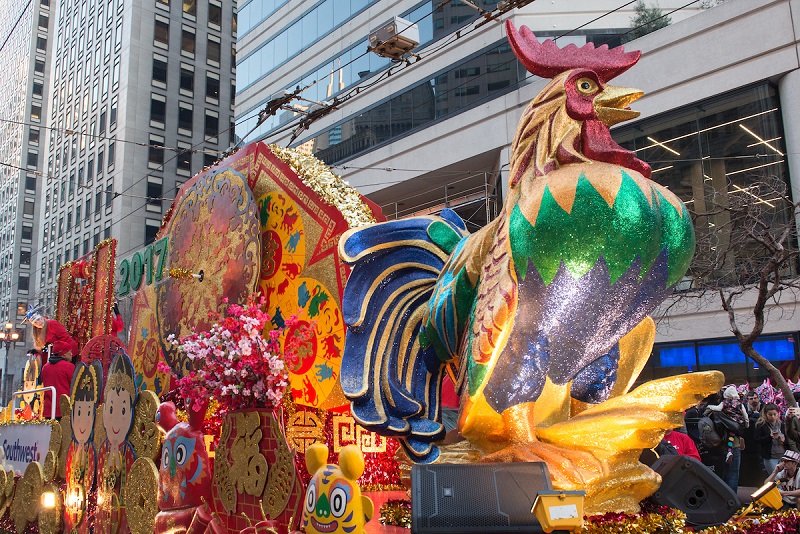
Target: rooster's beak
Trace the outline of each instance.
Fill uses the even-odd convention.
[[[638,112],[627,108],[630,104],[644,95],[643,91],[638,89],[612,86],[609,85],[599,94],[594,98],[594,107],[598,119],[610,127],[618,123],[636,118],[641,114]]]

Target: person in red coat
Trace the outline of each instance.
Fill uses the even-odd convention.
[[[51,403],[55,402],[57,420],[61,417],[59,400],[62,394],[70,395],[70,384],[74,372],[73,357],[79,356],[78,345],[61,323],[55,320],[49,320],[37,313],[33,313],[30,318],[33,331],[34,348],[40,352],[44,352],[49,347],[49,356],[42,369],[41,376],[42,385],[46,387],[51,386],[55,387],[56,393],[54,399],[48,392],[44,392],[44,417],[50,417],[51,411]]]
[[[33,326],[33,333],[34,348],[42,353],[49,344],[51,348],[50,354],[57,354],[63,358],[71,360],[75,357],[79,355],[79,348],[77,343],[67,331],[61,323],[55,320],[47,319],[38,313],[34,313],[30,318],[31,325]]]
[[[688,435],[672,430],[668,430],[664,438],[668,442],[673,445],[680,455],[688,456],[694,458],[701,462],[701,458],[697,448],[693,440]]]
[[[46,387],[51,386],[55,387],[56,419],[60,420],[61,416],[59,400],[62,394],[70,395],[70,386],[74,371],[75,366],[70,360],[62,357],[54,353],[44,365],[41,374],[42,385]],[[45,418],[51,417],[52,395],[48,392],[44,392],[43,413]]]

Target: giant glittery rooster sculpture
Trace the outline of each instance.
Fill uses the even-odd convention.
[[[648,314],[667,297],[688,268],[695,246],[692,222],[683,203],[667,189],[650,180],[651,168],[612,140],[608,126],[639,116],[627,107],[644,93],[607,84],[636,63],[641,53],[592,45],[559,47],[552,41],[539,42],[529,29],[506,23],[508,38],[517,57],[531,73],[552,80],[525,109],[512,145],[509,192],[499,217],[471,236],[454,213],[395,221],[349,231],[340,242],[340,251],[353,270],[345,291],[343,311],[349,327],[340,379],[358,422],[379,433],[397,436],[414,461],[435,461],[444,431],[440,422],[439,391],[444,372],[451,372],[461,393],[459,431],[491,461],[547,461],[556,488],[588,490],[588,511],[636,510],[638,501],[657,489],[659,477],[637,462],[642,448],[655,446],[669,427],[681,425],[681,411],[722,385],[721,373],[699,373],[652,382],[628,393],[651,352],[656,327]]]

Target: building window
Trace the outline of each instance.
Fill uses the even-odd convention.
[[[178,153],[177,158],[177,167],[178,173],[187,176],[191,176],[191,164],[192,158],[191,147],[188,145],[182,146],[179,142],[178,147],[184,149],[184,151]]]
[[[48,15],[44,14],[40,14],[38,20],[38,25],[40,28],[47,29],[49,24],[49,19]]]
[[[206,98],[219,101],[220,83],[219,77],[211,73],[207,73],[206,78]]]
[[[20,265],[23,266],[30,266],[31,258],[31,250],[29,249],[21,249],[20,252]]]
[[[147,192],[146,194],[148,198],[147,202],[152,205],[157,205],[160,210],[163,193],[163,184],[160,178],[154,177],[149,177],[147,184]]]
[[[190,136],[193,128],[193,109],[191,104],[181,102],[179,105],[178,126],[179,130],[185,130],[185,132],[178,132]]]
[[[41,120],[40,119],[41,113],[41,106],[37,104],[32,104],[31,107],[31,119],[37,121]]]
[[[152,243],[155,239],[157,235],[158,231],[160,227],[160,221],[152,219],[146,219],[145,234],[145,245]]]
[[[160,95],[153,94],[151,97],[151,106],[150,119],[151,123],[158,123],[162,129],[166,120],[166,98]]]
[[[157,16],[155,21],[154,40],[154,45],[163,48],[168,48],[169,42],[169,23],[167,19],[163,19]]]
[[[720,202],[730,205],[749,201],[763,206],[763,222],[770,228],[785,228],[792,220],[791,205],[779,195],[760,193],[754,184],[767,178],[791,190],[779,99],[775,87],[767,82],[727,93],[623,127],[612,129],[613,138],[626,149],[634,151],[639,159],[653,163],[653,180],[666,187],[695,211],[695,232],[698,237],[698,260],[704,254],[707,261],[712,238],[722,241],[720,247],[727,247],[728,233],[720,233],[718,229],[730,225],[730,213],[720,209]],[[761,256],[754,243],[746,240],[735,247],[719,249],[725,254],[726,267],[709,276],[722,278],[721,282],[738,285],[753,283],[745,278],[753,274],[751,260]],[[786,267],[786,276],[795,272],[796,265]]]
[[[30,243],[32,239],[32,225],[24,223],[21,229],[21,241]]]
[[[215,112],[210,110],[206,110],[205,115],[204,134],[206,138],[213,138],[218,135],[219,125],[219,121],[218,114]]]
[[[195,33],[187,28],[183,28],[181,38],[181,53],[193,57],[195,52]]]
[[[182,63],[180,71],[180,92],[187,96],[192,96],[194,88],[194,76],[193,67],[183,64]]]
[[[219,30],[221,26],[222,12],[221,6],[214,3],[210,1],[208,11],[208,20],[209,26],[215,27],[215,29]]]
[[[159,84],[164,87],[166,87],[167,81],[167,60],[162,56],[154,56],[153,60],[152,71],[152,78],[154,85]]]
[[[47,41],[46,37],[41,36],[37,36],[37,50],[40,51],[46,52],[47,48]]]
[[[156,136],[151,135],[150,137],[148,151],[148,166],[152,168],[158,168],[163,166],[164,160],[164,137]]]
[[[38,154],[34,152],[28,152],[27,159],[27,166],[30,167],[36,168],[38,164]]]
[[[183,0],[183,13],[192,16],[196,16],[196,0]]]
[[[115,141],[110,141],[108,149],[108,160],[107,164],[109,173],[114,168],[115,160]]]
[[[33,201],[25,199],[23,209],[23,216],[26,218],[33,218],[35,205]]]
[[[35,72],[39,74],[44,74],[45,66],[45,64],[43,60],[37,59],[35,61]]]
[[[39,82],[34,82],[32,88],[32,94],[35,96],[39,96],[40,98],[43,94],[43,83]]]
[[[213,36],[209,36],[207,44],[207,62],[214,66],[219,66],[221,55],[221,45],[219,39]]]
[[[109,129],[112,130],[115,128],[117,120],[118,97],[115,96],[112,100],[110,110],[109,116],[109,120],[110,124]]]
[[[36,189],[37,181],[36,176],[32,175],[26,175],[25,188],[26,192],[35,193]]]
[[[38,144],[40,140],[40,130],[37,128],[30,128],[29,133],[29,144],[34,144],[38,145]]]
[[[212,154],[207,154],[207,153],[203,155],[203,160],[204,168],[206,168],[215,165],[213,164],[217,161],[216,157]]]
[[[101,138],[105,136],[106,128],[106,120],[107,114],[104,107],[99,117],[99,127],[98,134]]]
[[[18,290],[27,292],[29,289],[29,275],[27,274],[20,274],[18,280]]]

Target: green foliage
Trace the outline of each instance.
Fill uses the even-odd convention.
[[[631,25],[632,31],[625,35],[625,40],[628,41],[641,37],[671,24],[671,17],[665,16],[661,8],[656,5],[649,7],[645,4],[644,0],[639,0],[635,6],[635,15],[631,19]]]

